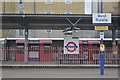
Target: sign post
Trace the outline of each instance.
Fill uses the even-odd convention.
[[[93,15],[93,19],[92,20],[93,24],[96,24],[98,26],[95,26],[95,30],[100,30],[100,40],[101,38],[100,43],[100,75],[104,75],[104,54],[105,48],[103,38],[104,40],[104,34],[103,30],[108,30],[108,26],[105,25],[110,24],[111,24],[111,13],[102,13],[103,12],[102,9],[103,5],[102,7],[102,0],[101,1],[101,13],[95,13]]]
[[[100,75],[104,75],[104,53],[101,53],[100,56]]]
[[[103,37],[103,36],[99,38],[101,38],[100,43],[100,75],[104,75],[104,55],[105,47],[103,43]]]

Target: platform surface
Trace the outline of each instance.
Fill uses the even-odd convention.
[[[105,68],[105,73],[104,75],[100,75],[100,71],[99,68],[3,68],[2,70],[2,74],[3,78],[118,78],[118,72],[119,72],[118,68]]]

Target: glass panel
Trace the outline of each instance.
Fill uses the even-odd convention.
[[[105,37],[106,38],[112,38],[112,31],[110,30],[106,31],[104,31]]]
[[[93,30],[83,30],[82,36],[84,37],[82,38],[92,38],[93,36]]]
[[[88,50],[88,42],[87,41],[83,41],[83,52],[87,52]]]
[[[44,43],[44,53],[46,54],[50,53],[50,43]]]
[[[19,36],[24,36],[24,30],[19,30]]]
[[[22,14],[24,14],[24,12],[25,11],[21,10],[17,13]]]
[[[72,4],[72,0],[65,0],[65,4]]]
[[[120,38],[120,31],[118,30],[116,30],[116,38]]]
[[[52,0],[45,0],[45,3],[48,4],[52,4]]]
[[[18,46],[18,54],[23,54],[24,52],[24,46]]]

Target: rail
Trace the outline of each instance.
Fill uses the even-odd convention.
[[[99,57],[100,53],[99,49],[89,49],[88,47],[88,52],[84,52],[83,48],[80,48],[79,54],[64,54],[64,49],[59,47],[53,47],[49,49],[40,49],[40,48],[35,46],[35,47],[30,48],[29,46],[28,51],[28,63],[29,63],[33,62],[31,63],[46,64],[72,64],[85,65],[89,65],[87,64],[92,65],[90,64],[94,65],[98,65],[99,63]],[[24,47],[4,47],[0,48],[0,54],[2,54],[2,58],[3,64],[16,64],[14,63],[18,64],[20,63],[24,64],[24,51],[25,51]],[[105,48],[105,55],[104,60],[105,58],[105,62],[106,66],[108,64],[117,65],[119,62],[120,61],[119,56],[120,53],[119,49],[117,49],[116,54],[113,54],[111,50],[112,50],[111,46],[110,48]]]

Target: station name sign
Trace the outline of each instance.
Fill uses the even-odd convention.
[[[106,24],[111,23],[111,13],[93,13],[93,18],[92,16],[93,20],[92,18],[93,21],[91,21],[95,24]]]

